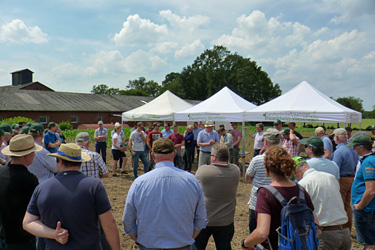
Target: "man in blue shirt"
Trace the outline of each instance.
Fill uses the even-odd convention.
[[[347,226],[350,230],[352,227],[352,208],[350,204],[351,194],[351,189],[354,178],[356,166],[358,162],[358,157],[356,152],[351,147],[347,147],[348,141],[347,143],[348,138],[346,130],[343,128],[338,128],[333,131],[335,143],[337,144],[336,150],[333,154],[332,160],[336,163],[340,170],[340,177],[339,181],[340,185],[340,191],[344,204],[345,209],[348,217],[348,221]]]
[[[190,250],[200,230],[206,226],[206,211],[203,192],[197,179],[191,174],[181,169],[176,168],[173,163],[176,152],[172,141],[167,138],[161,138],[153,142],[152,150],[153,150],[152,156],[156,162],[155,169],[135,179],[129,190],[126,201],[123,217],[123,225],[125,233],[137,243],[141,245],[141,249],[173,249]]]
[[[214,130],[214,122],[212,121],[207,121],[205,126],[205,130],[203,130],[198,134],[197,143],[197,144],[200,148],[201,153],[200,154],[198,163],[198,167],[202,165],[210,165],[211,163],[210,159],[211,155],[211,149],[213,144],[221,142],[220,141],[217,131]]]
[[[362,134],[355,137],[353,139],[347,146],[349,147],[353,146],[354,149],[361,158],[361,165],[353,183],[351,193],[351,203],[354,209],[353,213],[354,215],[354,221],[358,243],[365,245],[365,249],[375,249],[375,172],[375,156],[372,150],[372,143],[370,137]]]
[[[44,144],[46,149],[51,153],[56,153],[58,149],[58,148],[61,144],[61,141],[57,139],[56,132],[58,127],[55,122],[50,122],[48,125],[48,130],[46,134],[44,136]]]
[[[168,138],[169,136],[169,135],[173,134],[173,130],[170,129],[170,125],[169,123],[165,123],[164,125],[164,129],[161,131],[163,139],[164,138]]]

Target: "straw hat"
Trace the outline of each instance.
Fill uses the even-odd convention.
[[[40,151],[44,148],[35,143],[33,137],[30,135],[22,134],[21,134],[14,136],[10,141],[9,146],[6,147],[1,150],[2,154],[9,156],[14,156],[18,157],[22,156],[27,155],[33,152]]]
[[[210,120],[211,121],[206,121],[205,127],[214,127],[215,126],[214,122]]]
[[[78,145],[74,143],[68,143],[66,144],[61,144],[60,148],[58,149],[57,153],[47,154],[47,155],[62,159],[67,161],[76,162],[85,162],[91,160],[91,157],[87,154],[83,152],[81,152],[81,147]]]

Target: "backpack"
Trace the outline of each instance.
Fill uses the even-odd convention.
[[[316,229],[313,212],[306,204],[304,190],[301,186],[297,184],[299,188],[299,195],[291,198],[288,202],[276,188],[270,185],[263,186],[263,188],[267,189],[282,206],[281,215],[281,226],[277,229],[279,250],[317,250],[318,248],[319,242],[316,236]],[[297,203],[291,203],[296,199]],[[270,246],[272,250],[271,243]]]

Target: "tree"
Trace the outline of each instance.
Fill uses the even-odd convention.
[[[195,60],[192,65],[185,66],[181,73],[172,73],[168,74],[163,82],[163,88],[173,88],[175,94],[185,99],[203,100],[209,97],[221,89],[226,86],[247,100],[258,105],[266,102],[280,95],[281,91],[278,84],[274,85],[266,73],[254,62],[235,53],[232,53],[222,46],[215,46],[210,50],[206,50],[199,56]]]
[[[340,97],[336,99],[336,101],[344,106],[362,113],[364,112],[363,105],[362,106],[363,101],[362,99],[353,97],[354,96],[350,96],[348,97]]]
[[[117,88],[109,88],[107,85],[103,84],[99,84],[101,85],[94,85],[92,91],[91,89],[91,93],[96,94],[103,94],[114,95],[119,94],[120,90]]]
[[[152,80],[147,82],[145,77],[140,77],[137,79],[133,80],[129,80],[129,84],[127,87],[128,90],[139,90],[143,92],[146,96],[150,96],[155,97],[160,96],[162,87],[156,82]]]

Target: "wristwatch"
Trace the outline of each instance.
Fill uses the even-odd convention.
[[[241,247],[247,249],[249,248],[247,247],[246,247],[244,243],[245,239],[244,238],[241,242]]]

